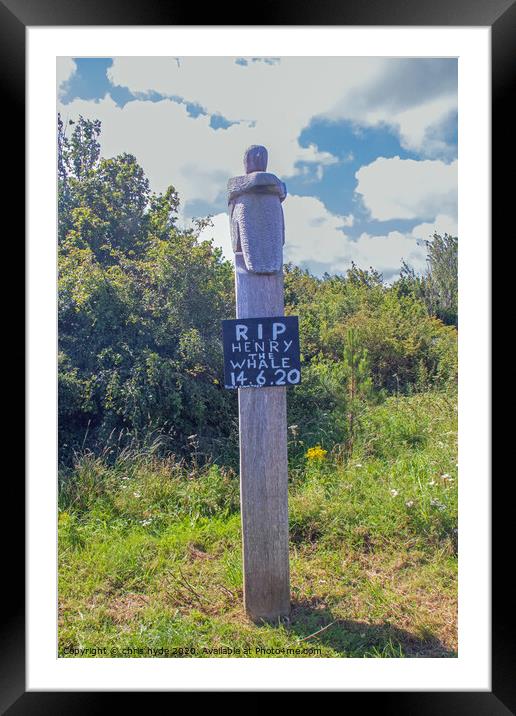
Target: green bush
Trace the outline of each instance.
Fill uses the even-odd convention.
[[[60,125],[59,234],[59,416],[61,458],[69,463],[74,450],[86,446],[98,452],[104,448],[113,433],[133,438],[152,429],[169,435],[172,450],[186,452],[189,435],[197,434],[201,450],[210,453],[219,447],[221,439],[229,441],[235,416],[236,398],[223,389],[220,321],[234,313],[232,268],[209,243],[196,240],[203,223],[184,231],[176,228],[178,197],[172,186],[162,195],[151,194],[141,168],[133,156],[125,155],[106,160],[100,158],[96,147],[100,124],[80,119],[67,139],[64,126]]]

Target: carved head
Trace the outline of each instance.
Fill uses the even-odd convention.
[[[266,171],[268,159],[268,153],[266,147],[259,145],[251,145],[246,151],[244,157],[244,166],[247,174],[259,171]]]

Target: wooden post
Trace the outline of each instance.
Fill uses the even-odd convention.
[[[244,603],[247,614],[255,621],[275,621],[289,614],[290,604],[288,537],[288,481],[286,387],[239,388],[240,476],[244,587]],[[230,181],[230,199],[233,245],[235,250],[236,318],[278,317],[284,315],[284,288],[282,263],[283,217],[280,201],[286,196],[284,184],[265,171],[267,154],[264,147],[252,147],[247,151],[245,160],[247,175]],[[265,163],[252,164],[261,153],[265,152]],[[246,181],[254,182],[250,189],[245,183],[244,194],[237,194]],[[260,190],[253,192],[255,182]],[[231,187],[236,188],[232,195]]]

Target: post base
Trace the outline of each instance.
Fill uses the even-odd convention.
[[[257,614],[259,613],[253,613],[246,609],[246,615],[251,621],[257,625],[263,624],[276,625],[289,620],[290,614],[290,604],[289,608],[280,612]]]

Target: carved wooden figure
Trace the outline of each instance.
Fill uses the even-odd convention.
[[[286,387],[239,388],[240,476],[244,579],[244,603],[247,614],[255,621],[275,621],[289,614],[290,604],[288,537],[288,482]],[[254,145],[246,151],[244,159],[246,175],[231,178],[227,186],[232,240],[235,258],[237,318],[272,317],[284,315],[283,258],[284,222],[281,204],[286,195],[286,185],[274,175],[266,172],[268,155],[265,147]]]

